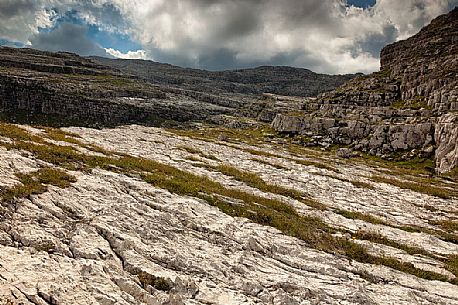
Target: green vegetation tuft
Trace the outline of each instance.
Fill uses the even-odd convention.
[[[389,239],[377,233],[364,231],[360,230],[355,233],[352,237],[356,239],[363,240],[372,241],[370,242],[381,244],[395,248],[400,249],[406,252],[411,255],[415,255],[420,254],[438,260],[442,260],[441,258],[423,249],[417,247],[413,247],[405,245]]]
[[[421,96],[417,96],[410,100],[398,100],[392,103],[390,107],[393,109],[407,109],[418,110],[423,109],[432,110],[432,107],[427,104],[425,97]]]
[[[29,141],[42,142],[42,139],[39,137],[31,134],[31,133],[24,129],[11,124],[4,123],[0,123],[0,136],[7,138],[9,138],[14,141]]]
[[[280,186],[279,185],[266,183],[263,179],[256,174],[240,170],[234,167],[227,165],[219,165],[211,168],[218,171],[225,175],[230,176],[239,181],[265,192],[268,192],[295,199],[307,205],[320,210],[325,210],[326,206],[308,197],[303,193],[293,189]]]
[[[32,195],[43,193],[47,191],[47,185],[51,185],[63,188],[69,187],[71,183],[76,182],[76,178],[59,169],[49,168],[42,168],[35,172],[24,174],[16,174],[21,184],[8,189],[6,189],[0,192],[0,197],[3,202],[12,202],[17,199],[22,198],[26,198]]]
[[[451,255],[453,256],[449,256],[445,266],[447,270],[455,275],[455,279],[451,282],[454,283],[456,285],[458,285],[458,255]]]
[[[444,219],[446,220],[435,221],[431,221],[430,224],[439,226],[440,227],[445,231],[449,233],[451,233],[458,232],[458,221],[457,219],[453,220],[449,219]]]
[[[79,135],[72,133],[67,132],[60,129],[53,128],[47,127],[42,127],[48,137],[53,140],[71,143],[71,144],[84,145],[81,141],[81,137]]]

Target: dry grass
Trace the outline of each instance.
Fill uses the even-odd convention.
[[[371,178],[372,181],[379,183],[384,183],[396,186],[402,189],[408,189],[417,192],[422,193],[441,198],[446,199],[450,199],[454,197],[458,197],[458,191],[447,188],[435,186],[432,184],[417,182],[401,180],[395,178],[385,177],[386,176],[373,175]]]
[[[277,163],[273,163],[259,158],[251,158],[250,160],[266,165],[270,166],[277,169],[288,170],[288,168],[284,166]]]
[[[356,219],[364,221],[370,223],[375,224],[388,225],[385,221],[379,218],[366,213],[361,213],[361,212],[338,209],[338,210],[333,211],[336,213],[348,219]]]

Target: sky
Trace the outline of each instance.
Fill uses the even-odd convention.
[[[280,65],[306,68],[319,73],[340,74],[361,72],[367,73],[379,70],[379,55],[381,48],[387,44],[407,38],[416,33],[434,18],[451,10],[458,5],[458,0],[0,0],[0,45],[37,48],[43,50],[73,52],[84,56],[93,55],[116,58],[147,59],[187,67],[211,70],[239,69],[264,65]]]

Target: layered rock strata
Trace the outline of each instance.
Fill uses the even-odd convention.
[[[437,171],[442,172],[450,169],[450,164],[456,164],[456,155],[444,154],[443,147],[454,141],[453,122],[450,116],[458,110],[458,8],[447,14],[439,17],[412,38],[386,46],[381,53],[381,71],[370,75],[357,78],[335,90],[321,95],[318,100],[305,102],[300,113],[277,115],[273,122],[273,128],[284,133],[298,134],[315,137],[317,143],[345,145],[379,156],[399,158],[424,157],[432,157],[436,148]],[[449,122],[446,128],[443,122]],[[441,159],[446,155],[447,161]]]

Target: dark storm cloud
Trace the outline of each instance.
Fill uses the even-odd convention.
[[[379,33],[374,33],[370,34],[361,41],[358,44],[362,51],[370,53],[374,57],[378,59],[381,49],[385,46],[395,41],[398,34],[397,30],[394,26],[390,24],[383,28],[383,32]]]
[[[11,18],[9,17],[15,16],[26,11],[34,11],[35,7],[36,1],[32,0],[4,0],[0,1],[0,17],[5,18]]]
[[[49,32],[42,32],[35,35],[30,39],[33,47],[38,49],[56,52],[60,51],[73,52],[85,56],[90,55],[107,56],[106,51],[96,43],[88,39],[86,35],[87,31],[87,27],[83,25],[79,25],[66,23],[62,23],[56,28]]]
[[[121,57],[131,58],[139,56],[183,66],[216,70],[249,67],[259,65],[288,65],[307,68],[320,72],[335,73],[369,72],[379,69],[379,50],[386,44],[411,36],[432,19],[458,5],[458,0],[377,0],[375,5],[365,9],[347,4],[346,0],[147,0],[0,0],[0,39],[19,42],[44,49],[53,50],[59,49],[86,54],[105,55],[105,50],[98,43],[87,38],[86,27],[68,24],[61,25],[70,11],[81,22],[111,33],[126,34],[141,50],[121,50],[105,45],[108,53]],[[100,36],[89,36],[100,40]]]

